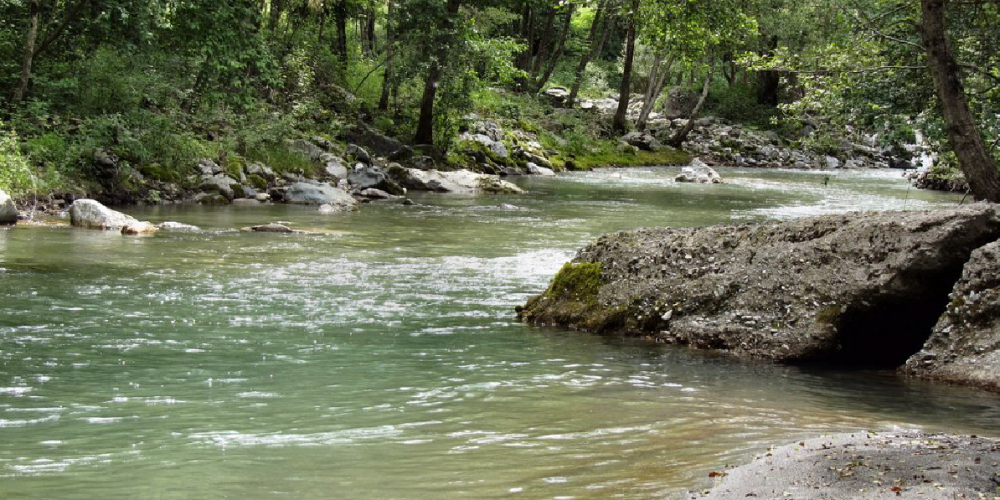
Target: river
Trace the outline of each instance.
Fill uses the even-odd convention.
[[[516,180],[532,193],[523,197],[415,195],[416,206],[371,203],[355,214],[321,215],[305,207],[272,206],[239,208],[162,207],[125,210],[141,219],[178,221],[203,227],[199,233],[162,233],[149,239],[67,228],[17,228],[0,231],[0,498],[25,500],[388,499],[514,498],[535,499],[674,498],[709,485],[708,472],[744,462],[767,446],[831,432],[903,428],[1000,436],[1000,398],[978,391],[907,381],[885,372],[840,372],[743,362],[677,348],[516,324],[512,309],[540,290],[577,248],[603,233],[642,226],[693,226],[787,218],[860,209],[916,209],[957,203],[960,197],[910,190],[897,172],[835,173],[729,170],[723,186],[673,185],[676,169],[633,169]],[[278,235],[235,232],[233,228],[281,220],[321,234]]]

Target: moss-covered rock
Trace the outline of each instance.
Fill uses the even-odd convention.
[[[252,174],[247,177],[247,182],[250,186],[259,191],[263,191],[267,190],[268,186],[268,182],[261,176],[256,174]]]

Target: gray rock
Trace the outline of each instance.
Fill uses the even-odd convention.
[[[356,160],[365,164],[372,165],[372,159],[369,153],[363,148],[357,145],[353,144],[349,144],[346,151],[346,155],[349,157],[353,156]]]
[[[0,225],[8,225],[15,224],[18,220],[18,211],[13,201],[7,193],[0,189]]]
[[[320,205],[327,204],[348,211],[357,209],[357,201],[347,192],[326,184],[312,184],[300,182],[290,185],[284,195],[284,202],[295,204]]]
[[[840,160],[835,157],[829,155],[824,157],[824,167],[827,169],[836,169],[840,168],[841,164]]]
[[[296,231],[282,224],[272,223],[273,224],[268,224],[243,228],[243,231],[253,232],[287,234],[295,233]]]
[[[446,193],[474,193],[519,194],[524,192],[520,188],[493,175],[476,173],[466,170],[443,172],[432,170],[426,171],[415,169],[408,169],[401,167],[390,168],[387,172],[394,181],[405,188],[420,191],[426,191]]]
[[[385,156],[393,155],[406,147],[399,141],[381,133],[364,124],[358,124],[350,129],[346,135],[346,140],[351,143],[355,144],[378,156]]]
[[[1000,441],[972,436],[955,436],[909,432],[854,432],[805,440],[768,450],[751,463],[724,472],[714,471],[721,479],[707,495],[697,497],[705,500],[766,499],[824,500],[828,499],[857,500],[882,500],[896,498],[954,499],[959,498],[989,498],[996,489],[996,464],[1000,459]]]
[[[319,136],[311,136],[310,140],[325,151],[331,153],[338,154],[342,152],[342,147],[335,143],[323,137]]]
[[[120,230],[124,227],[140,224],[135,218],[108,208],[95,200],[89,199],[81,199],[75,201],[70,207],[69,211],[72,226],[91,229]]]
[[[699,95],[693,91],[684,87],[675,87],[669,90],[666,106],[663,114],[666,118],[671,119],[685,118],[689,116],[697,104],[699,99]]]
[[[675,178],[675,182],[682,183],[717,184],[722,184],[724,179],[713,169],[706,164],[697,159],[695,159],[690,166],[683,168],[681,174]]]
[[[906,373],[925,378],[978,386],[1000,392],[1000,270],[1000,242],[995,242],[975,251],[963,271],[962,276],[950,294],[950,303],[934,328],[930,338],[921,351],[910,358],[903,369]]]
[[[388,177],[385,171],[378,167],[366,165],[359,163],[350,173],[347,178],[348,182],[357,190],[374,189],[379,189],[395,195],[405,194],[403,188],[396,182]]]
[[[289,149],[293,152],[301,154],[314,162],[320,161],[322,155],[327,152],[325,150],[317,145],[309,141],[301,139],[299,139],[288,142]]]
[[[198,172],[202,175],[211,176],[222,173],[223,171],[222,167],[210,159],[200,159],[197,165]]]
[[[272,181],[276,179],[276,174],[271,168],[264,164],[259,162],[254,162],[247,166],[247,175],[256,175],[268,181]]]
[[[570,94],[570,91],[563,87],[551,87],[542,92],[545,97],[549,98],[553,103],[557,105],[561,105],[566,102]]]
[[[394,199],[399,197],[390,194],[382,190],[373,188],[363,189],[359,194],[363,197],[374,200],[379,200]]]
[[[478,143],[488,150],[494,157],[501,159],[509,158],[510,154],[508,148],[504,145],[502,141],[493,139],[492,137],[483,133],[465,133],[460,136],[460,140]]]
[[[263,203],[271,200],[271,195],[267,193],[257,193],[254,197],[256,200]]]
[[[158,227],[148,222],[136,222],[122,227],[121,234],[135,236],[149,236],[154,234],[159,231]]]
[[[324,174],[337,180],[348,178],[348,170],[342,158],[331,155],[325,159]]]
[[[622,137],[622,141],[645,151],[657,151],[662,149],[662,144],[654,137],[650,134],[641,132],[631,132]]]
[[[568,276],[557,277],[556,284],[572,282],[573,272],[596,271],[601,276],[579,291],[556,288],[531,300],[521,313],[523,320],[540,324],[555,324],[606,333],[653,337],[663,342],[723,351],[734,355],[792,362],[823,360],[897,368],[922,346],[945,307],[948,294],[974,249],[1000,238],[1000,207],[989,205],[919,212],[860,213],[800,219],[786,223],[682,229],[643,229],[606,236],[579,252],[574,262],[592,266],[571,268]]]
[[[542,167],[532,162],[528,162],[526,166],[529,173],[533,175],[546,176],[552,176],[556,175],[552,169],[548,168]]]
[[[161,230],[175,232],[196,232],[201,230],[197,226],[189,225],[176,222],[164,222],[156,226]]]
[[[203,191],[208,193],[217,192],[231,201],[238,197],[244,197],[245,191],[238,181],[222,174],[212,176],[203,176],[200,188]]]

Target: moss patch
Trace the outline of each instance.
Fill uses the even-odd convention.
[[[602,263],[583,263],[577,264],[567,263],[554,278],[546,294],[549,298],[574,300],[586,302],[592,301],[596,302],[601,285]]]
[[[684,151],[670,148],[665,148],[659,151],[638,151],[634,153],[626,153],[603,150],[589,154],[579,155],[572,159],[576,169],[583,170],[605,167],[633,167],[654,166],[687,165],[692,161],[692,157]]]

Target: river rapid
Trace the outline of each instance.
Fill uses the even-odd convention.
[[[836,173],[724,170],[725,186],[673,185],[676,168],[616,170],[517,180],[531,194],[520,196],[412,196],[418,205],[371,204],[354,214],[321,215],[308,207],[165,207],[125,209],[140,219],[196,224],[204,231],[133,239],[99,231],[20,227],[0,231],[0,498],[25,500],[386,499],[514,498],[533,499],[678,498],[709,485],[708,472],[743,463],[769,445],[840,431],[908,429],[1000,436],[1000,397],[977,391],[903,380],[887,372],[841,372],[743,362],[678,348],[525,326],[514,321],[513,308],[541,290],[576,249],[604,233],[644,226],[682,227],[781,219],[854,210],[918,209],[957,203],[960,197],[912,190],[896,171]],[[233,228],[278,221],[320,233],[289,235],[240,233]]]

